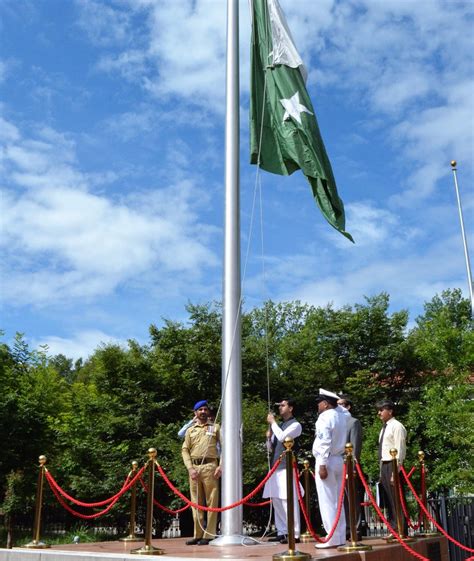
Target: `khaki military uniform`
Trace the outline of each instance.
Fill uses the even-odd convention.
[[[219,464],[218,451],[217,445],[220,441],[220,425],[209,422],[203,425],[196,423],[187,430],[182,448],[182,455],[185,466],[188,470],[194,468],[199,474],[198,480],[189,479],[191,501],[198,504],[214,508],[218,507],[219,493],[219,481],[214,477],[214,473]],[[216,536],[217,516],[216,512],[207,511],[207,523],[204,531],[204,525],[205,511],[193,508],[194,530],[194,539],[212,539]]]

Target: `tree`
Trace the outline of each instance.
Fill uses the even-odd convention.
[[[474,488],[474,463],[470,451],[474,444],[474,403],[472,399],[472,377],[474,369],[474,332],[469,301],[463,298],[460,289],[444,291],[441,296],[437,295],[429,302],[425,304],[425,313],[416,320],[417,325],[409,335],[416,352],[424,363],[424,378],[418,401],[411,402],[407,423],[411,433],[411,452],[413,456],[417,450],[423,450],[427,456],[427,463],[432,467],[429,478],[430,488],[436,490],[455,488],[463,492],[472,492]]]

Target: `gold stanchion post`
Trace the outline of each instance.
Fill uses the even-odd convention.
[[[303,484],[305,496],[305,505],[306,511],[309,517],[310,507],[310,478],[311,474],[310,469],[310,462],[306,459],[303,463],[304,468],[303,473]],[[306,528],[305,532],[301,534],[301,542],[306,543],[314,541],[310,532],[309,533],[309,528]]]
[[[367,551],[372,550],[372,547],[368,545],[359,543],[357,540],[357,535],[356,504],[353,459],[353,446],[351,443],[347,443],[345,447],[345,459],[347,475],[346,475],[349,510],[350,536],[351,544],[340,546],[337,549],[341,551],[349,552],[354,551]]]
[[[290,437],[286,437],[284,441],[284,445],[286,449],[285,453],[286,464],[287,498],[288,507],[287,512],[288,544],[288,550],[279,554],[273,555],[273,561],[285,561],[296,560],[303,561],[310,560],[311,556],[308,554],[300,552],[295,549],[294,520],[294,498],[293,471],[294,455],[292,449],[295,441]]]
[[[397,530],[398,534],[404,542],[416,541],[413,537],[406,536],[405,533],[403,521],[403,515],[400,496],[400,481],[397,456],[398,451],[394,448],[390,448],[390,453],[392,457],[392,466],[393,488],[393,495],[395,510],[397,525]],[[393,536],[386,539],[389,542],[394,540]]]
[[[439,532],[431,531],[427,515],[423,511],[421,521],[422,525],[420,531],[417,535],[417,537],[431,537],[439,535]],[[420,481],[423,481],[423,475],[425,471],[425,455],[423,451],[418,451],[418,458],[420,465]],[[427,504],[426,485],[422,488],[421,501],[425,508],[427,508]]]
[[[140,548],[131,550],[130,554],[147,555],[160,555],[165,554],[163,550],[152,545],[153,519],[154,479],[155,481],[155,463],[157,454],[157,450],[154,448],[149,448],[148,453],[149,458],[147,462],[148,466],[148,482],[147,505],[146,517],[145,538],[145,545]]]
[[[137,537],[135,533],[136,521],[136,483],[134,483],[130,489],[131,493],[130,504],[130,512],[129,535],[125,537],[120,538],[119,541],[128,542],[135,542],[144,540],[140,537]],[[132,468],[129,474],[129,478],[133,478],[135,476],[138,469],[138,461],[132,461]]]
[[[51,546],[40,540],[41,518],[44,480],[44,476],[46,468],[45,465],[47,460],[46,456],[42,455],[39,458],[39,471],[36,495],[35,512],[33,534],[33,539],[24,547],[35,549],[43,549],[48,548]]]

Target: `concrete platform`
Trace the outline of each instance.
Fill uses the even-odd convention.
[[[227,546],[223,547],[207,546],[185,546],[186,538],[153,540],[153,545],[163,550],[165,554],[148,556],[130,554],[130,550],[142,546],[143,542],[128,543],[124,542],[105,542],[64,545],[57,545],[47,549],[38,550],[24,548],[0,549],[0,561],[127,561],[141,559],[160,559],[164,561],[180,561],[191,559],[203,561],[227,560],[240,561],[272,561],[273,555],[285,552],[287,546],[265,542],[261,545],[249,546]],[[349,561],[407,561],[416,559],[399,544],[388,544],[380,539],[365,539],[363,543],[373,547],[372,551],[343,553],[334,549],[316,550],[313,543],[296,544],[298,551],[310,554],[314,560]],[[409,544],[412,549],[433,561],[449,561],[447,542],[443,536],[432,538],[423,538]]]

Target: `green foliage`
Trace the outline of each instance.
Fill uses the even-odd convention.
[[[447,290],[425,305],[425,314],[417,319],[417,327],[411,332],[409,337],[424,365],[424,383],[420,390],[419,401],[411,403],[407,422],[413,434],[411,450],[413,456],[417,449],[423,450],[432,466],[429,478],[431,489],[455,489],[459,492],[472,492],[474,488],[474,463],[471,451],[474,444],[474,403],[472,399],[472,377],[474,369],[474,329],[469,302],[463,299],[460,290]]]
[[[407,426],[409,436],[407,466],[411,467],[420,448],[426,452],[430,489],[455,489],[462,492],[473,492],[471,449],[473,445],[471,383],[474,364],[474,339],[469,304],[456,289],[434,297],[409,333],[407,311],[389,312],[389,295],[381,294],[357,305],[335,309],[330,305],[318,308],[300,303],[276,303],[271,301],[242,315],[243,465],[244,493],[249,493],[269,469],[264,443],[268,408],[282,397],[293,397],[297,403],[296,417],[304,424],[299,453],[302,458],[310,456],[317,410],[313,402],[320,386],[352,395],[355,414],[364,426],[363,467],[372,480],[378,476],[376,449],[380,426],[373,404],[380,398],[389,397],[399,405],[398,418]],[[193,402],[205,398],[218,407],[221,393],[221,308],[219,304],[189,305],[187,323],[166,320],[162,327],[151,326],[148,346],[131,340],[126,347],[111,344],[100,346],[88,360],[75,362],[62,355],[48,357],[47,349],[31,350],[21,333],[17,335],[11,346],[0,343],[0,433],[3,439],[0,460],[0,509],[13,516],[33,506],[38,454],[47,454],[51,472],[70,494],[84,500],[100,500],[116,493],[135,458],[142,466],[148,446],[157,447],[161,464],[176,487],[187,491],[188,477],[181,459],[181,442],[177,437],[178,428],[190,417]],[[176,509],[183,505],[161,481],[157,490],[160,502]],[[109,514],[109,522],[125,518],[129,507],[125,499]],[[160,524],[164,527],[169,516],[160,512]],[[47,489],[45,499],[48,504],[55,502]],[[254,509],[245,515],[259,519]]]
[[[473,428],[474,406],[472,399],[472,388],[465,378],[451,376],[447,379],[437,379],[424,387],[419,402],[412,404],[407,420],[407,424],[411,429],[413,436],[411,440],[411,458],[416,457],[417,450],[423,450],[426,455],[426,462],[430,466],[429,481],[429,487],[433,490],[445,490],[454,489],[458,492],[471,492],[474,487],[474,463],[471,451],[474,445],[474,432]]]

